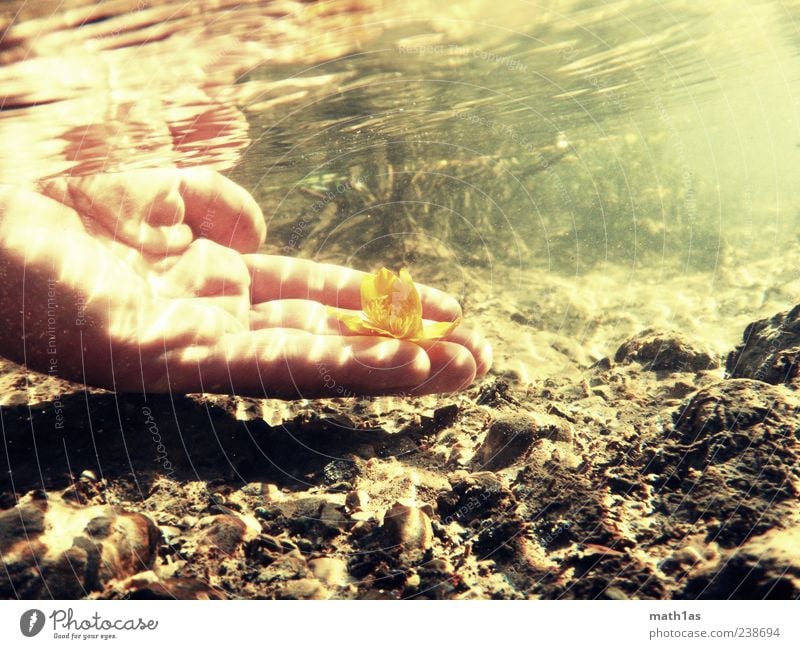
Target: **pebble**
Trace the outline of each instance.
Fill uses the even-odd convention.
[[[221,551],[227,554],[235,552],[243,543],[256,537],[261,531],[260,525],[253,521],[246,520],[243,516],[230,514],[222,514],[211,517],[209,521],[204,519],[201,523],[209,527],[203,538],[207,544],[217,547]]]
[[[362,490],[353,490],[346,495],[345,502],[348,511],[353,512],[363,511],[366,507],[369,501],[369,497],[366,491]]]
[[[454,569],[451,563],[446,559],[442,558],[438,558],[430,561],[425,564],[425,568],[428,570],[433,571],[440,573],[451,574]]]
[[[699,551],[693,546],[688,546],[676,552],[673,556],[676,562],[688,566],[692,566],[703,561],[703,557]]]
[[[319,521],[325,531],[329,533],[337,533],[344,529],[347,524],[347,519],[340,509],[340,507],[326,501],[321,507],[319,511]]]
[[[316,547],[313,542],[307,539],[303,538],[297,538],[296,543],[296,547],[298,551],[302,553],[307,555],[314,551]]]
[[[428,515],[420,509],[397,502],[385,513],[383,528],[388,542],[392,545],[402,545],[405,551],[420,551],[430,547],[433,537],[431,521]]]
[[[494,470],[508,466],[527,452],[533,442],[533,422],[529,417],[522,415],[518,416],[499,418],[493,422],[483,443],[478,449],[477,456],[486,469]]]
[[[306,600],[322,600],[328,598],[328,593],[326,588],[321,584],[319,580],[312,578],[302,578],[287,582],[279,591],[279,597],[283,599]]]
[[[414,571],[410,571],[406,578],[405,587],[412,589],[416,589],[420,586],[421,580],[420,575]]]
[[[233,553],[244,541],[246,529],[245,524],[241,521],[233,516],[227,515],[219,515],[212,518],[212,521],[204,523],[210,526],[204,536],[204,542],[209,545],[216,547],[221,551],[227,554]]]
[[[470,455],[469,451],[460,444],[456,443],[452,448],[446,461],[446,466],[453,468],[459,468],[464,467],[469,463]]]
[[[540,439],[547,439],[557,442],[571,443],[573,438],[571,425],[565,420],[555,416],[539,413],[533,413],[526,415],[520,415],[501,417],[495,420],[476,454],[476,459],[484,470],[496,471],[508,467],[527,456],[535,440]]]
[[[438,429],[440,429],[448,427],[455,423],[459,413],[459,406],[456,404],[448,404],[448,405],[440,407],[434,410],[433,417],[434,426]]]
[[[308,560],[308,566],[315,578],[327,586],[341,587],[345,585],[347,581],[347,564],[341,559],[330,557],[322,557]]]

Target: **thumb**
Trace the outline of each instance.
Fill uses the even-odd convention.
[[[41,192],[51,198],[74,209],[82,218],[92,219],[114,239],[150,254],[173,254],[181,252],[189,246],[193,238],[192,229],[184,223],[185,208],[179,189],[179,176],[174,170],[148,170],[142,171],[69,178],[59,178],[41,182],[39,186]]]

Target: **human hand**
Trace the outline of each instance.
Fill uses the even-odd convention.
[[[491,348],[480,335],[460,326],[443,340],[419,344],[377,336],[353,335],[326,309],[326,304],[359,311],[362,272],[310,261],[255,253],[266,233],[262,213],[248,192],[211,170],[198,168],[157,170],[53,180],[41,183],[36,190],[16,188],[0,189],[0,274],[5,284],[0,303],[0,353],[31,368],[95,386],[119,391],[168,392],[217,392],[264,397],[296,398],[396,393],[417,394],[457,391],[486,373],[491,363]],[[452,321],[462,313],[456,300],[435,289],[420,286],[424,318]]]

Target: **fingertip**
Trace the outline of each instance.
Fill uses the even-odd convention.
[[[473,356],[476,366],[476,378],[481,378],[486,375],[493,363],[493,352],[492,347],[488,340],[479,332],[460,325],[446,337],[451,342],[465,347]]]
[[[469,386],[475,379],[477,374],[477,366],[475,358],[470,350],[463,346],[455,343],[444,341],[438,341],[427,345],[426,350],[430,363],[430,372],[428,377],[414,388],[411,394],[425,394],[454,392],[462,390]]]
[[[266,237],[267,227],[258,203],[246,189],[210,168],[204,167],[180,169],[180,191],[185,203],[186,219],[198,237],[205,237],[243,253],[256,252]]]
[[[453,321],[463,316],[461,305],[455,297],[441,290],[425,285],[417,285],[423,305],[423,317],[430,320],[439,321]]]
[[[447,320],[453,321],[459,318],[463,317],[463,313],[462,308],[457,299],[452,296],[446,294],[441,305]]]
[[[477,360],[477,373],[476,378],[481,378],[485,376],[491,368],[493,363],[493,349],[488,340],[484,340],[480,348],[480,351],[476,358]]]
[[[459,347],[449,361],[449,365],[446,369],[452,373],[452,383],[454,387],[453,391],[465,389],[474,382],[477,374],[477,364],[474,356],[471,351],[463,347]]]

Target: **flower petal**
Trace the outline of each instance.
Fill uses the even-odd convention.
[[[361,284],[362,314],[355,315],[345,310],[328,306],[328,312],[333,315],[353,333],[385,336],[417,342],[439,339],[449,334],[460,323],[460,319],[453,322],[439,322],[423,325],[422,316],[422,302],[418,291],[407,269],[400,269],[399,276],[384,267],[378,273],[365,275]]]
[[[367,274],[362,281],[361,286],[361,292],[362,308],[365,303],[387,298],[390,295],[396,276],[390,271],[384,267],[379,270],[377,274]]]
[[[419,340],[431,340],[441,338],[446,336],[451,332],[459,325],[461,320],[460,318],[452,322],[436,322],[425,325]]]
[[[369,335],[375,333],[374,329],[370,327],[368,322],[360,315],[350,313],[343,309],[328,306],[327,310],[329,314],[334,316],[353,333]]]
[[[422,304],[420,296],[412,279],[409,272],[406,268],[401,268],[399,275],[399,280],[409,288],[408,299],[412,302],[413,310],[421,316],[422,314]]]

